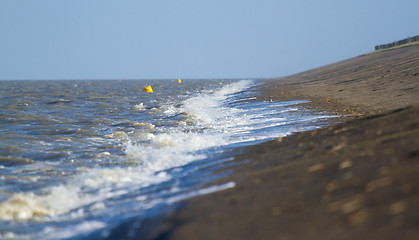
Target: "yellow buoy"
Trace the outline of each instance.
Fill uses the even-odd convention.
[[[181,79],[178,79],[178,83],[181,83]]]
[[[146,92],[153,92],[153,90],[151,86],[150,85],[146,87],[141,91]]]

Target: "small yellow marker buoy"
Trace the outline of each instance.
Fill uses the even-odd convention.
[[[146,87],[141,91],[146,92],[153,92],[153,90],[150,85]]]
[[[181,79],[178,79],[178,83],[181,83]]]

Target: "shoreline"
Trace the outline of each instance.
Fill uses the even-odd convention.
[[[235,182],[236,186],[230,189],[189,199],[181,203],[180,207],[162,216],[144,221],[130,236],[134,239],[354,239],[416,239],[419,233],[419,47],[417,45],[357,57],[279,79],[265,80],[258,90],[260,94],[258,101],[310,100],[301,106],[318,111],[324,111],[339,115],[331,126],[282,138],[245,148],[234,160],[237,164],[221,171],[234,170],[233,174],[216,182]],[[112,232],[110,238],[122,239],[128,236],[120,234],[131,227],[128,223],[123,230]]]
[[[311,109],[330,111],[340,115],[347,115],[355,117],[361,117],[380,113],[411,105],[418,103],[419,73],[419,45],[365,55],[363,55],[314,69],[277,79],[265,80],[266,85],[260,89],[260,100],[274,100],[279,101],[299,99],[306,99],[312,102],[306,105]]]

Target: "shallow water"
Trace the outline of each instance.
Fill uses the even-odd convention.
[[[141,219],[162,213],[183,199],[235,187],[234,181],[215,186],[203,187],[206,183],[221,176],[212,172],[229,165],[236,149],[300,131],[308,130],[325,125],[329,116],[303,109],[296,104],[304,101],[282,102],[262,102],[254,101],[256,94],[253,90],[258,83],[252,80],[186,80],[179,84],[176,80],[142,81],[0,81],[0,238],[32,239],[36,238],[49,239],[79,238],[93,234],[106,237],[108,230],[132,218]],[[150,83],[155,93],[146,93],[141,90]]]

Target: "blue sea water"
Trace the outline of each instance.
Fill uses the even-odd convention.
[[[175,80],[158,80],[116,81],[0,81],[0,239],[77,239],[92,235],[106,237],[111,229],[130,219],[142,219],[163,213],[184,199],[236,187],[234,182],[208,186],[208,182],[230,173],[225,171],[218,175],[213,172],[231,165],[234,154],[242,147],[289,135],[298,131],[310,130],[327,124],[328,115],[303,109],[299,104],[305,101],[277,102],[257,101],[257,87],[259,82],[255,80],[185,80],[179,83]],[[155,92],[149,94],[141,90],[150,84]]]

